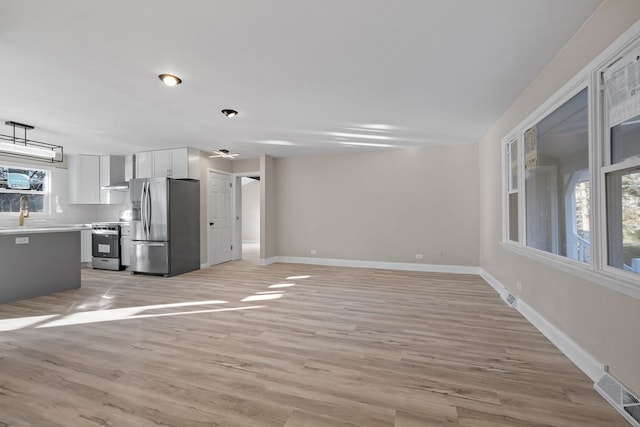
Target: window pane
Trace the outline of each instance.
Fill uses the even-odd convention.
[[[513,141],[509,143],[509,151],[510,173],[510,178],[509,189],[514,190],[518,189],[518,164],[517,141]]]
[[[509,215],[508,219],[509,223],[508,225],[509,235],[509,240],[515,242],[519,241],[518,220],[518,193],[512,193],[508,195],[508,203]]]
[[[612,266],[626,270],[640,273],[640,168],[633,168],[606,174],[607,205],[608,262]]]
[[[635,156],[640,156],[640,116],[637,116],[631,119],[611,128],[611,163],[613,164],[618,163]]]
[[[589,195],[588,144],[588,93],[584,89],[525,133],[525,193],[526,215],[526,246],[589,263],[590,241],[588,230]]]

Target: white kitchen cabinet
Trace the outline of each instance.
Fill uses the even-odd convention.
[[[131,225],[121,225],[120,253],[121,257],[121,265],[127,268],[130,264],[131,254]]]
[[[154,177],[173,177],[172,168],[172,155],[171,150],[158,150],[153,152],[153,169]]]
[[[125,156],[125,172],[124,170],[125,178],[125,182],[129,182],[130,180],[134,178],[134,174],[135,156],[132,154]]]
[[[179,148],[171,150],[171,165],[172,177],[177,178],[193,179],[198,180],[200,179],[200,155],[199,150],[191,148]]]
[[[81,263],[86,264],[84,263],[92,264],[92,230],[81,230]]]
[[[107,190],[102,190],[102,186],[107,185],[111,185],[114,179],[120,180],[113,175],[120,174],[124,175],[124,159],[117,156],[73,155],[67,156],[69,180],[69,204],[122,204],[125,199],[125,193],[121,191]]]
[[[136,178],[148,178],[153,177],[153,152],[149,151],[150,152],[141,152],[136,154]]]
[[[71,155],[67,157],[69,184],[69,204],[100,204],[100,157],[89,155]]]
[[[136,178],[163,177],[167,177],[179,179],[200,179],[200,169],[199,165],[200,157],[198,149],[190,148],[178,148],[137,153],[136,156]]]

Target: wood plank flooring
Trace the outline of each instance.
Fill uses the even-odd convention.
[[[626,422],[593,391],[591,381],[515,311],[503,303],[495,292],[478,276],[278,264],[260,267],[248,259],[169,278],[83,269],[83,288],[0,306],[0,426],[162,426],[409,427],[442,426],[490,427],[511,426],[627,426]]]

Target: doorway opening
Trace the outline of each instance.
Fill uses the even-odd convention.
[[[261,190],[260,173],[244,173],[235,175],[235,214],[234,247],[234,260],[242,259],[254,261],[258,263],[260,259],[261,219],[260,214]]]

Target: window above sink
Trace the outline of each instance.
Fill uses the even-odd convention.
[[[20,197],[24,196],[28,204],[30,213],[38,213],[49,214],[49,203],[50,171],[32,166],[26,167],[0,164],[0,215],[8,213],[20,213]]]

